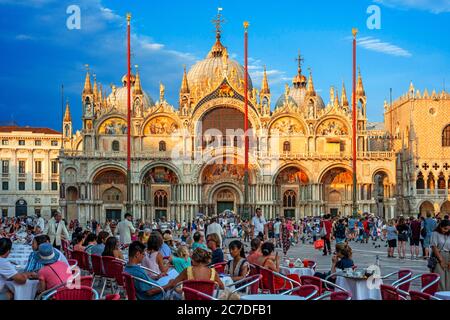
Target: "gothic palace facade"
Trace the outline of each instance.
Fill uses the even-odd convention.
[[[159,101],[155,102],[143,90],[138,70],[131,78],[132,94],[132,211],[135,216],[148,220],[166,216],[170,219],[188,220],[200,213],[212,215],[228,209],[241,214],[244,195],[244,152],[242,135],[244,126],[244,68],[229,56],[217,32],[215,43],[205,59],[195,64],[182,78],[177,109],[167,101],[161,84]],[[325,213],[348,215],[352,212],[351,133],[352,129],[351,110],[345,87],[338,91],[331,87],[329,101],[326,105],[314,87],[312,74],[305,78],[300,64],[291,86],[287,85],[282,96],[273,101],[266,72],[259,91],[249,79],[249,125],[251,129],[249,197],[251,208],[261,207],[267,218],[282,215],[294,217],[315,216]],[[372,212],[388,218],[400,214],[416,214],[425,210],[449,212],[448,192],[450,147],[449,138],[449,95],[445,93],[422,94],[412,91],[391,106],[386,106],[385,124],[371,124],[366,117],[366,95],[360,73],[357,84],[358,118],[358,149],[357,172],[358,207],[361,212]],[[67,104],[63,127],[64,145],[60,155],[61,169],[61,209],[67,218],[83,221],[94,218],[103,221],[107,218],[119,218],[124,215],[126,202],[127,76],[122,77],[122,86],[114,87],[108,97],[87,72],[82,96],[83,114],[81,131],[73,132],[70,109]]]

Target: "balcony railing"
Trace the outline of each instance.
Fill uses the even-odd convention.
[[[450,190],[442,189],[437,189],[433,190],[427,189],[417,189],[416,191],[417,195],[424,195],[428,196],[441,195],[445,195],[450,194]]]
[[[233,155],[244,156],[244,150],[240,148],[229,147],[223,148],[197,150],[193,153],[189,152],[185,154],[167,151],[168,152],[132,152],[132,158],[139,159],[191,159],[192,157],[196,160],[208,159],[224,155]],[[277,159],[307,160],[305,159],[323,160],[346,159],[352,159],[352,154],[348,152],[329,153],[309,152],[304,153],[288,152],[283,152],[276,154],[270,152],[262,151],[250,150],[250,157],[262,159],[268,159],[272,160]],[[90,152],[63,150],[61,156],[68,158],[95,158],[99,159],[103,158],[118,159],[126,159],[126,153],[96,151]],[[357,159],[365,159],[380,160],[393,159],[395,155],[393,152],[357,152]]]

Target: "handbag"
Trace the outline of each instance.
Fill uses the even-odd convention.
[[[327,233],[326,228],[324,223],[323,222],[322,227],[320,231],[320,235],[319,233],[320,237],[322,237],[323,238],[327,236]]]
[[[320,239],[318,241],[317,239],[314,243],[314,248],[318,250],[320,250],[324,248],[324,240]]]
[[[433,273],[438,263],[437,259],[434,255],[432,256],[428,259],[427,267],[428,267]]]

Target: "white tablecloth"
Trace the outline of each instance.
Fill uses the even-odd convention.
[[[170,280],[175,279],[179,274],[175,269],[171,269],[168,271],[168,275],[157,280],[158,285],[163,286],[167,285],[168,284]]]
[[[295,300],[307,300],[303,297],[292,295],[286,295],[266,294],[258,294],[256,295],[249,295],[241,296],[241,300],[248,301],[246,300],[253,301],[255,300],[260,301],[265,301],[270,300],[274,301]]]
[[[440,299],[443,300],[450,300],[450,291],[443,291],[439,292],[436,292],[434,295],[435,297]]]
[[[310,268],[291,268],[283,266],[281,266],[280,269],[280,273],[284,275],[287,275],[296,274],[300,277],[301,276],[314,276],[314,270],[313,270]]]
[[[17,266],[18,269],[24,269],[28,261],[29,256],[33,250],[31,246],[27,245],[19,244],[13,244],[11,251],[7,259],[9,261],[13,264]]]
[[[14,294],[14,300],[34,300],[35,297],[38,289],[39,281],[37,280],[29,280],[29,278],[25,284],[17,284],[16,282],[12,281],[8,281],[7,280],[6,285]]]
[[[365,279],[357,279],[349,278],[341,276],[336,276],[336,284],[346,290],[352,294],[352,300],[381,300],[381,292],[379,288],[373,288],[371,282]],[[381,278],[379,283],[382,284]]]

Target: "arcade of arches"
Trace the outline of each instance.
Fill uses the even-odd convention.
[[[183,220],[195,217],[199,212],[211,216],[229,210],[239,214],[243,214],[244,176],[244,166],[238,163],[235,158],[228,162],[206,164],[200,171],[198,182],[188,183],[182,181],[175,170],[161,164],[145,169],[141,181],[133,181],[132,186],[134,202],[133,212],[138,212],[137,216],[147,219],[157,219],[163,216]],[[352,214],[352,175],[349,169],[337,165],[325,170],[320,175],[320,182],[316,183],[316,178],[298,165],[291,164],[284,167],[276,174],[273,183],[258,183],[257,168],[251,168],[249,176],[249,203],[251,212],[260,206],[268,217],[278,216],[295,217],[311,216],[326,213],[348,215]],[[86,210],[89,217],[99,219],[121,219],[126,209],[126,174],[119,168],[105,168],[96,173],[91,183],[66,186],[66,203],[68,218],[75,218],[77,210]],[[372,183],[358,184],[358,201],[360,212],[376,212],[383,216],[390,216],[393,212],[392,205],[389,201],[392,196],[393,188],[386,173],[380,170],[373,177]]]

